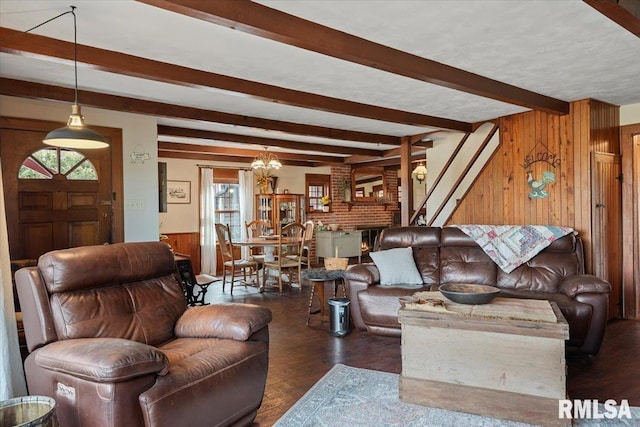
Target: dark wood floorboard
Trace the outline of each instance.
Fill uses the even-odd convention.
[[[270,426],[277,420],[315,383],[337,363],[351,366],[400,374],[401,368],[400,338],[382,337],[354,330],[344,338],[333,337],[329,332],[329,323],[313,315],[309,327],[305,326],[310,287],[304,286],[302,290],[286,288],[281,296],[275,288],[259,294],[255,288],[235,285],[233,297],[229,293],[228,285],[224,294],[220,286],[212,285],[206,299],[210,303],[233,302],[242,302],[255,304],[271,308],[274,320],[270,323],[270,363],[264,400],[253,426]],[[597,356],[589,358],[567,358],[568,374],[567,389],[571,399],[597,399],[602,402],[607,399],[627,399],[632,406],[640,406],[640,322],[624,320],[615,320],[608,325],[602,349]]]

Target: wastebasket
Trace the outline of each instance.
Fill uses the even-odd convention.
[[[57,418],[55,412],[55,402],[53,398],[42,396],[27,396],[7,400],[0,402],[0,426],[54,427],[58,426]]]
[[[349,310],[350,300],[347,298],[331,298],[328,302],[330,309],[330,333],[335,336],[342,337],[346,335],[350,332],[349,323]]]

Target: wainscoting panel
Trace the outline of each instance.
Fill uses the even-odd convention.
[[[195,232],[191,232],[187,233],[167,233],[168,240],[165,241],[173,248],[175,253],[186,255],[190,257],[195,274],[199,274],[201,265],[200,238],[199,233]]]

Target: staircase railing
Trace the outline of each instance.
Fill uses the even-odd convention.
[[[447,193],[434,213],[427,221],[427,226],[432,226],[435,221],[450,202],[452,198],[468,175],[496,133],[499,129],[497,123],[493,123],[492,127],[476,150],[474,154]],[[423,208],[429,201],[438,187],[445,184],[442,183],[443,178],[455,162],[459,155],[462,148],[472,134],[466,133],[460,140],[436,179],[416,210],[415,210],[410,219],[410,224],[413,224],[418,216],[422,212]],[[482,167],[469,186],[464,194],[465,196],[476,181],[484,169],[484,167]],[[500,144],[498,144],[491,155],[487,158],[488,163],[500,146]],[[443,223],[446,223],[453,213],[453,210],[448,217]]]

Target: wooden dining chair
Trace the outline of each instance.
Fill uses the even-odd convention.
[[[288,282],[290,286],[297,281],[301,292],[301,262],[302,240],[305,229],[304,225],[300,223],[290,223],[282,227],[277,241],[273,241],[277,244],[277,253],[275,261],[265,261],[263,265],[263,282],[262,287],[266,289],[267,281],[269,277],[277,277],[279,292],[282,293],[283,287],[283,276],[285,273],[288,277]],[[287,241],[292,238],[295,242]]]
[[[236,259],[234,254],[232,241],[229,226],[221,223],[215,223],[216,234],[223,262],[223,283],[222,287],[224,293],[226,282],[226,276],[228,269],[231,273],[230,293],[233,294],[233,288],[235,280],[235,274],[241,272],[243,276],[243,284],[247,287],[247,269],[250,277],[255,274],[256,285],[258,282],[258,265],[256,261],[244,259]]]
[[[310,243],[313,238],[314,226],[313,221],[309,220],[304,223],[304,230],[302,238],[302,245],[301,252],[300,256],[301,264],[308,268],[310,267],[310,260],[309,256],[310,252]],[[295,255],[289,255],[290,258],[295,258]]]
[[[311,263],[310,254],[310,248],[311,242],[313,238],[314,228],[314,221],[309,220],[304,223],[305,229],[303,234],[302,243],[301,263],[307,267],[305,268],[310,268]]]
[[[267,230],[272,229],[270,223],[264,220],[254,220],[249,222],[245,222],[246,234],[248,238],[253,238],[265,235]],[[249,246],[249,256],[261,266],[264,262],[265,255],[263,246]]]

